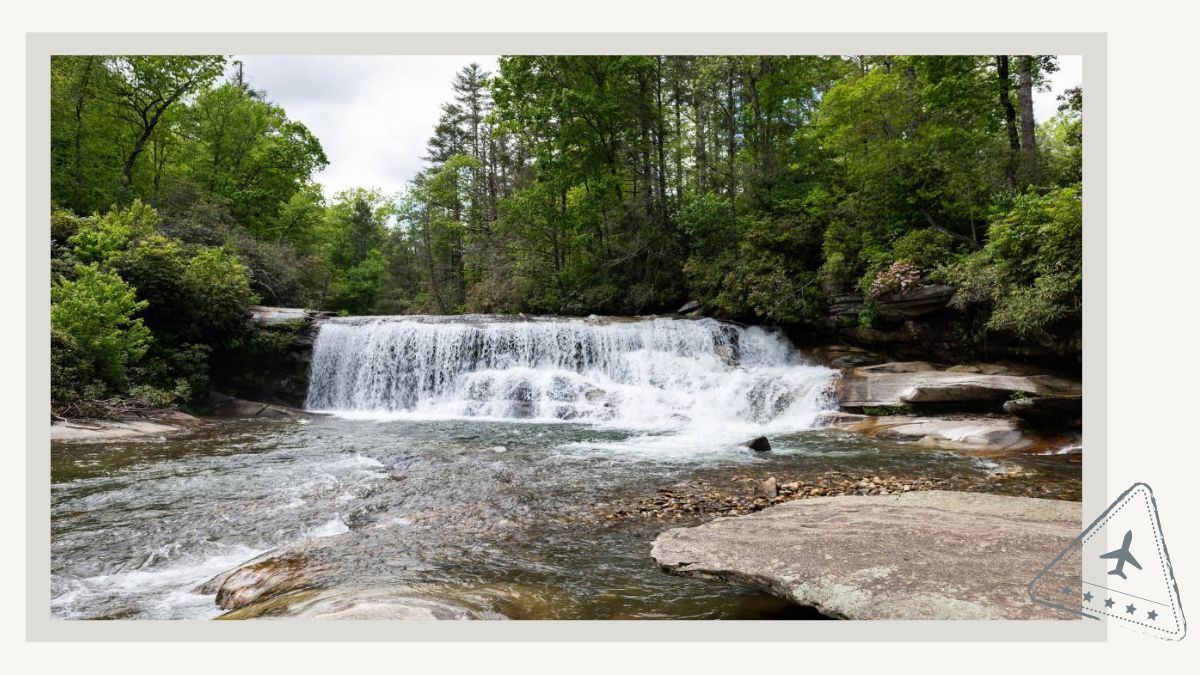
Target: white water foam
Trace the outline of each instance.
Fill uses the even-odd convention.
[[[207,557],[189,556],[172,565],[147,569],[135,569],[77,579],[57,579],[69,588],[51,599],[51,606],[58,618],[92,618],[77,612],[75,608],[101,606],[111,602],[126,602],[129,596],[145,596],[146,602],[139,618],[164,619],[191,619],[210,618],[220,613],[211,596],[193,592],[194,588],[212,577],[262,553],[266,549],[255,549],[240,545],[220,546],[220,551]]]
[[[691,320],[660,318],[625,321],[594,319],[519,320],[490,317],[388,317],[329,322],[322,327],[315,345],[307,408],[360,419],[473,419],[587,423],[644,432],[647,443],[678,446],[678,433],[720,443],[740,435],[793,432],[814,427],[818,412],[830,408],[829,386],[836,371],[806,363],[783,335],[762,328],[738,326],[709,319]]]

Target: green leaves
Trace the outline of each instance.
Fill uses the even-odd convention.
[[[124,386],[126,365],[143,357],[152,340],[150,332],[135,314],[146,308],[147,302],[136,300],[136,292],[115,273],[103,270],[94,263],[77,267],[75,280],[59,279],[53,285],[51,291],[51,329],[62,335],[83,362],[106,383],[114,388]]]
[[[157,212],[136,199],[128,209],[112,209],[102,217],[97,215],[81,221],[76,233],[68,238],[67,242],[75,259],[84,264],[99,263],[109,264],[133,242],[151,234],[159,221]]]
[[[1026,337],[1044,337],[1058,322],[1068,319],[1078,320],[1082,310],[1082,202],[1079,187],[1068,187],[1053,190],[1043,195],[1028,193],[1017,196],[1011,208],[989,227],[989,240],[984,249],[949,267],[943,275],[959,288],[954,302],[961,307],[980,302],[990,303],[993,308],[988,327],[993,330],[1010,331]]]

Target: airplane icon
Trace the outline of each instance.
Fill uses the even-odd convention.
[[[1116,550],[1098,556],[1103,559],[1117,559],[1116,568],[1108,572],[1108,575],[1118,575],[1123,579],[1127,579],[1124,569],[1125,564],[1129,563],[1139,570],[1143,568],[1129,550],[1132,540],[1133,534],[1130,529],[1124,536],[1122,547]]]

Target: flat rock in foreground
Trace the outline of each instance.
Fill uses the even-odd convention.
[[[1080,503],[960,492],[930,491],[888,496],[848,496],[792,501],[749,516],[719,519],[696,527],[671,529],[655,540],[651,554],[663,570],[675,575],[717,579],[752,586],[839,619],[1070,619],[1072,615],[1031,602],[1026,586],[1082,530]]]

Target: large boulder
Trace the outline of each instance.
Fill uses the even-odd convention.
[[[1026,592],[1029,582],[1074,539],[1082,527],[1080,503],[960,492],[928,491],[885,496],[846,496],[792,501],[751,515],[718,519],[696,527],[671,529],[657,536],[651,554],[662,570],[674,575],[722,580],[759,589],[839,619],[1075,619],[1074,615],[1033,603]]]
[[[1038,396],[1075,395],[1081,392],[1079,383],[1048,375],[1017,375],[987,374],[936,369],[930,364],[922,362],[901,362],[856,368],[844,374],[837,386],[837,403],[844,408],[891,407],[913,404],[966,405],[995,404],[997,413],[1003,402],[1017,392]]]
[[[213,356],[211,376],[215,387],[239,397],[256,401],[263,401],[295,408],[303,407],[308,387],[308,372],[312,356],[312,349],[321,325],[331,317],[332,313],[305,309],[256,306],[251,308],[248,326],[250,335],[238,350],[222,350]]]

